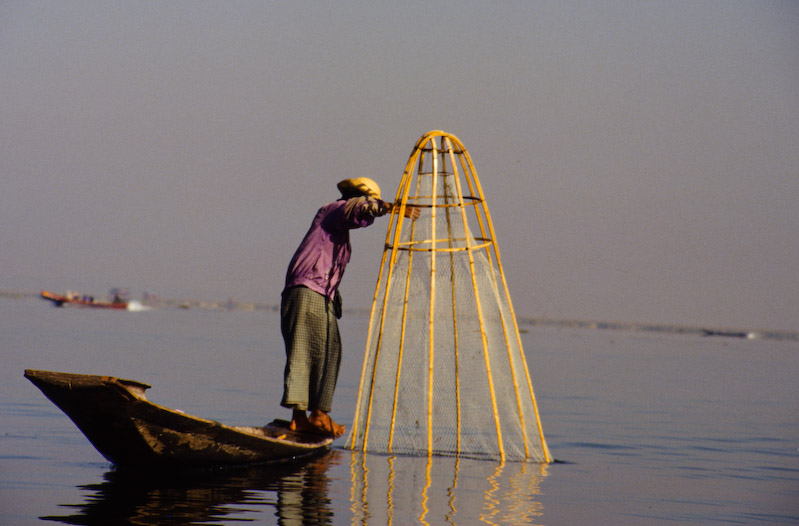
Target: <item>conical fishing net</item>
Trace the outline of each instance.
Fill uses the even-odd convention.
[[[386,453],[411,454],[448,454],[474,457],[547,462],[551,460],[541,428],[529,374],[488,211],[477,176],[467,152],[457,137],[435,130],[421,137],[410,156],[395,202],[402,204],[392,212],[373,305],[356,411],[347,444],[354,449]],[[416,221],[403,216],[406,205],[421,207],[421,214]]]

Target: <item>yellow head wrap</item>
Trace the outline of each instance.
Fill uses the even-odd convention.
[[[370,198],[381,199],[381,192],[377,183],[373,179],[363,177],[352,179],[347,179],[340,181],[337,185],[337,187],[344,197],[348,197],[354,195],[362,195]]]

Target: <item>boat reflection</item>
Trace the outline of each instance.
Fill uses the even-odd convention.
[[[60,505],[74,513],[61,516],[45,516],[40,519],[68,524],[163,525],[230,524],[244,522],[272,523],[284,526],[315,526],[349,523],[353,526],[420,524],[486,524],[503,525],[536,524],[541,521],[540,485],[547,474],[548,465],[516,462],[503,463],[459,458],[387,456],[333,449],[313,458],[292,463],[215,471],[137,474],[124,471],[108,471],[102,483],[79,486],[86,494],[84,503]]]
[[[61,506],[75,510],[74,514],[62,516],[46,516],[39,519],[69,524],[159,525],[222,524],[235,522],[260,521],[265,513],[276,517],[276,524],[288,526],[319,526],[331,524],[333,514],[327,497],[329,480],[326,474],[331,465],[338,463],[343,452],[332,450],[313,458],[291,463],[216,471],[161,473],[148,475],[119,471],[106,472],[103,483],[78,486],[90,493],[83,504],[66,504]]]
[[[547,465],[517,462],[501,463],[452,457],[432,456],[425,458],[352,453],[351,464],[352,525],[381,524],[407,524],[412,516],[417,524],[474,524],[503,525],[536,524],[542,515],[542,506],[538,498],[541,482],[547,473]]]

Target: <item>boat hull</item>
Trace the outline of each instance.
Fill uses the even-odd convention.
[[[288,461],[313,454],[329,447],[332,439],[328,437],[296,433],[287,428],[288,422],[276,421],[264,427],[227,426],[218,422],[193,416],[149,402],[143,394],[149,385],[116,377],[27,370],[24,375],[73,421],[95,447],[106,459],[120,467],[139,468],[164,467],[204,467]]]
[[[90,301],[78,299],[71,299],[61,295],[55,294],[46,290],[41,290],[41,297],[46,300],[50,301],[59,307],[64,306],[72,306],[86,308],[125,310],[128,306],[128,302],[108,302]]]

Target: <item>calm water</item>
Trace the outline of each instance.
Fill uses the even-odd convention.
[[[337,448],[304,464],[200,474],[138,477],[118,472],[96,452],[71,421],[22,376],[25,368],[120,376],[150,383],[149,400],[234,425],[258,425],[289,413],[279,407],[283,354],[277,313],[165,310],[123,313],[54,308],[42,301],[0,299],[0,351],[4,360],[0,375],[0,524],[19,525],[49,523],[114,525],[225,524],[348,525],[381,524],[549,524],[799,524],[799,343],[534,327],[522,335],[549,445],[559,464],[546,465],[360,454]],[[333,416],[348,425],[352,417],[366,333],[366,318],[345,317],[341,325],[345,354]]]

